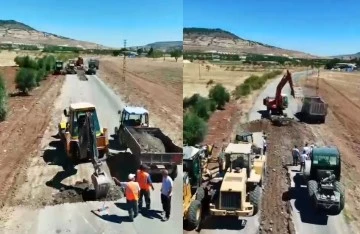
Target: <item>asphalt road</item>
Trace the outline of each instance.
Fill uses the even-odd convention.
[[[160,199],[160,192],[161,184],[157,182],[154,186],[156,190],[151,193],[152,206],[151,211],[146,214],[140,214],[133,223],[127,220],[128,213],[124,208],[125,199],[123,198],[117,201],[104,203],[109,209],[97,215],[91,212],[103,206],[104,202],[90,202],[65,204],[48,207],[38,210],[33,210],[29,208],[16,208],[9,223],[5,231],[0,233],[25,233],[38,234],[47,233],[118,233],[135,234],[168,233],[182,233],[182,166],[178,166],[179,174],[177,178],[174,182],[174,192],[172,202],[172,213],[169,221],[165,222],[161,221],[161,217],[162,207]],[[119,125],[119,116],[117,113],[125,104],[120,98],[96,76],[87,76],[89,81],[80,81],[76,75],[67,75],[64,84],[61,95],[59,97],[61,103],[57,108],[63,108],[73,102],[80,102],[84,101],[93,103],[96,107],[99,120],[102,126],[109,128],[109,135],[113,134],[115,126]],[[110,171],[105,164],[104,164],[105,171]],[[93,170],[88,163],[89,170]]]
[[[300,234],[316,233],[319,234],[329,234],[350,233],[346,225],[344,217],[342,213],[335,216],[329,216],[321,214],[316,214],[311,208],[309,202],[306,198],[307,194],[306,186],[300,186],[299,189],[294,190],[294,199],[291,199],[293,223],[294,222],[296,232]],[[275,96],[276,87],[281,78],[281,76],[269,84],[258,97],[254,105],[249,114],[249,122],[261,118],[261,113],[258,112],[266,109],[262,102],[264,97],[271,96]],[[282,92],[287,94],[289,98],[289,108],[285,111],[289,117],[293,117],[298,111],[300,106],[297,100],[290,96],[290,88],[289,84],[286,84]],[[307,71],[301,72],[293,73],[293,81],[296,82],[306,77]],[[295,187],[294,178],[297,173],[298,168],[290,168],[289,170],[292,183],[292,187]],[[302,94],[301,90],[295,90],[295,97],[301,98]]]

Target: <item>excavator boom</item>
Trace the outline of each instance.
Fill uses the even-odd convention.
[[[106,173],[101,169],[102,165],[101,161],[99,159],[99,153],[97,147],[97,141],[96,132],[94,126],[94,118],[92,117],[93,113],[88,111],[84,117],[84,123],[81,129],[79,137],[80,153],[87,153],[89,152],[92,163],[94,168],[94,172],[91,177],[95,190],[95,197],[97,198],[106,197],[110,187],[110,181]]]

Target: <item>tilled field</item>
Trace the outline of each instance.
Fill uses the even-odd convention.
[[[265,120],[260,121],[255,121],[244,124],[242,129],[255,132],[264,130],[268,137],[268,149],[267,168],[265,177],[265,186],[263,190],[260,227],[260,233],[276,233],[280,234],[295,233],[294,227],[290,215],[290,203],[288,197],[288,190],[290,183],[287,173],[286,165],[290,165],[292,162],[291,151],[296,143],[300,148],[306,142],[312,143],[314,141],[314,137],[310,130],[306,125],[294,122],[291,126],[278,127],[271,125],[269,121]]]

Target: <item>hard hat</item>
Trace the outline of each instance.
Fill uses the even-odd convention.
[[[133,180],[135,178],[135,174],[129,174],[128,177],[129,180]]]

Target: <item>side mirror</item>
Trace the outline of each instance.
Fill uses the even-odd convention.
[[[66,117],[68,116],[66,108],[65,110],[64,108],[63,112]]]

